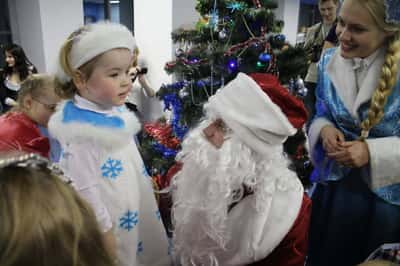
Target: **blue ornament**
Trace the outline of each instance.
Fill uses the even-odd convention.
[[[280,42],[284,42],[286,39],[285,35],[281,34],[276,34],[278,35],[275,35],[274,39],[276,40],[274,41]]]
[[[259,56],[258,60],[264,63],[269,63],[271,59],[271,55],[267,53],[261,53]]]
[[[238,69],[239,63],[238,65],[238,60],[236,58],[232,58],[228,60],[227,66],[229,71],[232,72],[236,72]]]

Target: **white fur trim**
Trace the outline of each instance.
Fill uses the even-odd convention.
[[[112,149],[119,148],[126,145],[127,141],[133,138],[136,133],[140,130],[141,126],[137,118],[129,111],[122,113],[118,116],[124,121],[125,126],[123,129],[113,128],[97,127],[89,124],[79,123],[78,122],[64,123],[63,120],[64,113],[63,112],[66,101],[58,106],[58,110],[51,117],[48,124],[50,134],[60,141],[62,143],[67,143],[72,141],[83,142],[90,140],[97,142],[101,145],[105,146],[108,149]]]
[[[357,93],[356,78],[353,68],[352,60],[343,58],[340,54],[340,49],[336,49],[327,65],[327,72],[335,88],[337,93],[343,102],[347,110],[349,111],[353,118],[359,118],[357,110],[362,104],[371,99],[371,97],[378,84],[384,59],[385,50],[383,49],[378,50],[373,62],[369,68],[361,87]]]
[[[314,150],[317,143],[320,138],[320,133],[322,128],[329,125],[335,127],[335,125],[327,119],[322,117],[320,117],[313,120],[313,121],[308,132],[309,140],[309,148],[312,161],[314,157]]]
[[[388,137],[372,139],[366,139],[366,143],[368,144],[370,159],[371,181],[370,179],[372,189],[377,189],[381,188],[385,186],[396,184],[400,182],[400,173],[398,163],[400,160],[400,138],[395,136],[391,136],[393,137]]]
[[[71,51],[69,55],[70,64],[73,69],[77,69],[78,68],[98,55],[110,50],[117,48],[124,48],[128,49],[132,52],[137,44],[130,30],[126,27],[120,24],[108,22],[98,22],[100,23],[90,24],[86,26],[84,31],[75,37]],[[59,62],[56,75],[59,80],[66,82],[72,79],[64,72]]]
[[[275,145],[283,143],[287,137],[293,135],[296,131],[278,105],[276,105],[254,80],[245,74],[239,73],[237,77],[220,90],[208,100],[210,101],[205,105],[205,109],[215,114],[219,117],[248,145],[253,149],[261,153],[269,153],[271,145]]]

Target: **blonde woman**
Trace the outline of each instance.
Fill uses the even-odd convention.
[[[317,99],[317,112],[309,131],[311,155],[315,165],[314,178],[318,183],[312,196],[313,206],[310,233],[310,251],[308,265],[355,265],[362,262],[371,252],[384,243],[400,242],[400,169],[398,165],[400,158],[400,100],[400,85],[398,69],[400,46],[400,17],[399,12],[400,2],[396,0],[345,0],[338,17],[337,32],[340,46],[326,51],[319,64],[319,79],[316,93]]]
[[[47,160],[35,154],[20,154],[16,156],[7,154],[1,154],[0,160],[0,265],[7,266],[21,266],[25,265],[36,266],[112,266],[114,263],[107,251],[102,240],[102,235],[94,214],[87,203],[80,198],[74,189],[48,168]]]

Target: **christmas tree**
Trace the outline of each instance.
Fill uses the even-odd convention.
[[[176,51],[174,61],[166,63],[165,70],[170,74],[174,74],[177,82],[165,85],[160,88],[158,95],[164,102],[165,108],[172,111],[172,116],[170,120],[146,124],[141,139],[141,152],[148,170],[159,190],[168,187],[171,176],[180,168],[179,162],[175,162],[175,157],[180,149],[180,144],[188,130],[199,122],[202,115],[203,104],[222,86],[236,77],[237,73],[242,72],[249,74],[255,72],[270,73],[279,77],[280,82],[286,86],[290,92],[299,97],[304,96],[307,92],[301,78],[305,75],[307,68],[307,61],[305,53],[302,48],[289,45],[281,32],[284,22],[276,20],[273,10],[277,8],[276,2],[269,0],[198,0],[196,7],[201,16],[194,29],[178,29],[172,33],[172,40],[180,46]],[[311,169],[305,145],[305,136],[303,131],[299,131],[294,137],[289,139],[284,145],[284,149],[292,162],[291,167],[303,181],[307,182]]]

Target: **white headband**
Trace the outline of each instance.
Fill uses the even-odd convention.
[[[73,43],[69,57],[70,66],[75,70],[98,55],[110,50],[117,48],[128,48],[132,53],[136,45],[135,40],[130,30],[126,27],[120,24],[108,22],[101,22],[87,25],[81,33],[74,38]],[[65,82],[70,81],[72,77],[66,74],[59,62],[58,65],[58,69],[56,75],[58,79]]]

